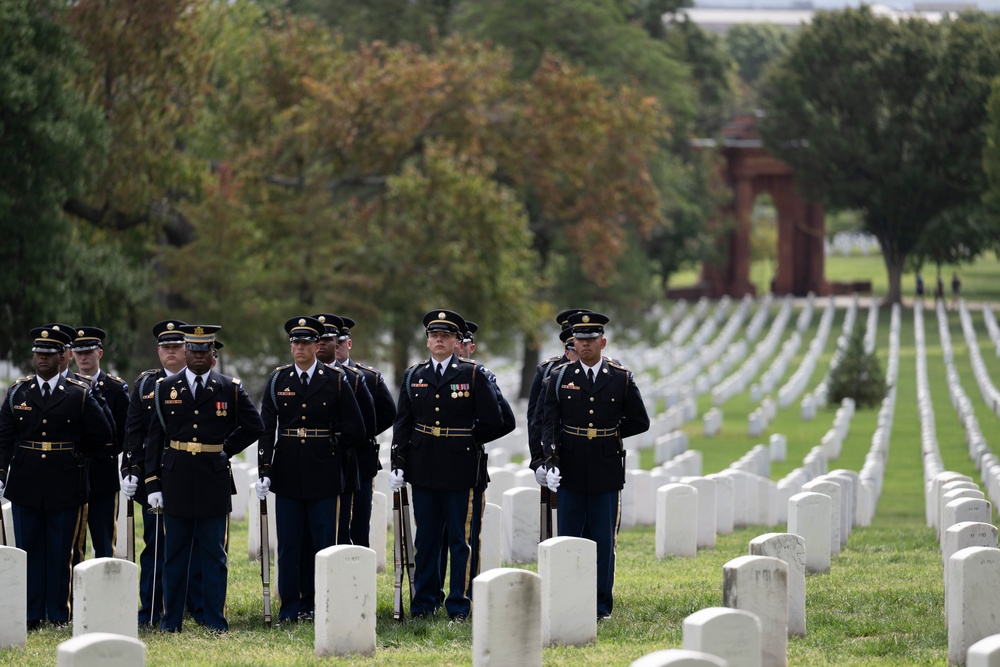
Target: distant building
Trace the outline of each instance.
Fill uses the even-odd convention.
[[[682,9],[677,13],[710,32],[725,34],[732,26],[740,24],[767,23],[793,30],[810,23],[815,13],[821,11],[833,11],[858,4],[828,0],[819,0],[815,2],[808,0],[696,0],[695,7]],[[908,0],[891,7],[880,4],[870,4],[873,13],[899,20],[919,17],[937,23],[947,16],[969,9],[980,9],[984,11],[1000,11],[1000,0],[985,0],[981,3],[969,2],[915,2]],[[670,21],[675,15],[667,14],[663,18]]]

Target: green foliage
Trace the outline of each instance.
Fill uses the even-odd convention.
[[[792,39],[792,34],[788,29],[772,24],[739,24],[731,28],[725,35],[725,43],[731,56],[737,64],[739,75],[748,85],[755,86],[764,69],[771,63],[785,54]]]
[[[83,176],[84,154],[102,148],[104,137],[100,114],[68,86],[75,71],[83,65],[81,51],[55,17],[63,11],[58,1],[0,0],[0,119],[0,238],[0,262],[5,268],[0,279],[0,356],[8,357],[13,349],[24,350],[28,329],[57,316],[72,298],[73,283],[67,283],[63,269],[73,253],[69,226],[60,214],[61,203],[78,192]]]
[[[986,103],[992,78],[1000,68],[1000,45],[997,28],[987,22],[959,20],[933,24],[918,19],[895,22],[875,15],[868,7],[818,14],[811,25],[802,29],[785,57],[771,68],[762,80],[762,99],[766,112],[759,128],[770,150],[793,166],[805,194],[822,202],[828,208],[864,211],[865,228],[879,239],[889,276],[891,302],[900,300],[900,276],[908,256],[915,251],[926,228],[949,209],[976,205],[987,186],[981,165],[986,138]]]
[[[854,399],[857,408],[871,408],[879,406],[887,391],[885,376],[875,352],[866,352],[864,345],[864,323],[857,322],[849,340],[848,346],[835,369],[831,372],[827,387],[827,397],[830,405],[839,405],[843,398],[849,397]]]

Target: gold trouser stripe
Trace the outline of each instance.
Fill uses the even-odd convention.
[[[621,500],[622,498],[622,493],[620,489],[618,493],[616,517],[614,526],[613,543],[613,551],[616,551],[620,527],[622,504]]]
[[[78,556],[79,562],[83,562],[86,557],[86,545],[87,525],[89,514],[89,503],[84,503],[81,508],[82,512],[81,527],[74,537],[74,545],[75,552]]]
[[[73,544],[76,545],[81,538],[80,535],[86,531],[86,505],[82,505],[78,510],[74,529]],[[73,575],[72,551],[68,562],[69,572],[69,585],[66,594],[66,610],[69,615],[72,610],[72,593]]]
[[[226,520],[224,538],[224,553],[228,556],[228,550],[230,535],[230,515],[226,514]],[[228,584],[225,588],[226,594],[224,598],[222,614],[228,625],[227,612],[228,590]],[[227,559],[226,565],[227,573],[227,579],[228,577],[228,557]]]
[[[116,493],[114,497],[114,513],[113,515],[114,519],[112,525],[112,553],[114,553],[117,545],[118,523],[119,507],[120,493]]]
[[[471,526],[473,514],[475,494],[475,489],[469,489],[468,503],[466,515],[466,520],[464,528],[464,541],[469,552],[466,557],[466,566],[463,587],[463,595],[470,593],[470,583],[473,576],[471,538]]]

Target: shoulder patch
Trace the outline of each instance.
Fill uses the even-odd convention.
[[[242,381],[238,378],[232,378],[232,380],[233,384],[237,386],[241,385]]]
[[[161,377],[157,379],[156,382],[158,384],[162,382],[166,379],[165,377]]]
[[[460,356],[459,361],[460,363],[469,364],[478,367],[482,367],[479,363],[471,359],[465,358],[461,358]]]
[[[333,366],[328,366],[327,368],[332,372],[337,372],[343,374],[344,374],[344,369],[339,366],[335,365]]]
[[[357,366],[363,369],[374,373],[377,375],[381,374],[379,370],[369,365],[364,364],[355,362]]]
[[[280,366],[279,366],[274,369],[274,372],[279,372],[286,369],[290,368],[293,364],[288,364]]]
[[[118,376],[108,375],[108,377],[110,380],[120,384],[126,384],[124,379]]]
[[[89,384],[74,378],[68,378],[68,377],[64,380],[68,383],[75,385],[84,389],[90,389]]]
[[[605,358],[609,366],[623,371],[630,372],[628,368],[624,367],[620,362],[620,361],[608,358]]]
[[[418,362],[413,364],[405,369],[408,371],[424,364],[425,362],[426,361],[422,360]]]

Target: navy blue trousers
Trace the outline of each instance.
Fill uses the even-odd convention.
[[[188,593],[189,574],[193,563],[200,562],[202,570],[203,609],[203,622],[206,627],[217,630],[228,630],[228,623],[225,616],[225,607],[228,578],[227,553],[228,525],[229,515],[202,517],[182,517],[165,513],[162,517],[165,527],[163,581],[163,595],[164,611],[160,627],[166,631],[180,631]]]
[[[620,525],[620,490],[595,494],[572,491],[561,488],[558,491],[558,532],[559,536],[579,537],[593,540],[596,544],[597,570],[597,614],[611,614],[613,606],[613,591],[615,568],[615,553],[617,536]]]
[[[373,479],[362,479],[359,489],[352,491],[345,491],[341,496],[340,523],[338,531],[338,543],[369,547],[371,542],[369,534],[373,497]]]
[[[114,550],[116,535],[118,504],[119,492],[115,492],[99,496],[91,496],[88,503],[87,522],[94,548],[95,557],[115,557]],[[85,542],[83,552],[86,553]]]
[[[36,509],[12,503],[15,540],[18,548],[27,552],[27,621],[37,621],[68,622],[70,615],[71,595],[72,551],[80,533],[84,529],[82,507],[58,510]]]
[[[307,611],[299,603],[303,596],[310,597],[313,590],[314,564],[315,553],[323,549],[337,544],[337,529],[339,514],[339,496],[307,500],[302,500],[275,495],[275,513],[278,547],[278,577],[277,586],[281,604],[279,620],[296,620],[300,611]],[[304,550],[302,537],[307,531],[311,539],[311,546]],[[307,557],[313,566],[306,572],[303,562]]]
[[[450,584],[445,606],[449,615],[461,613],[467,615],[471,612],[472,580],[479,572],[481,526],[484,503],[482,489],[434,490],[412,485],[412,507],[414,520],[418,527],[415,537],[414,574],[415,593],[411,606],[411,614],[433,614],[439,604],[439,596],[443,585],[440,568],[442,547],[446,533],[450,564]]]

